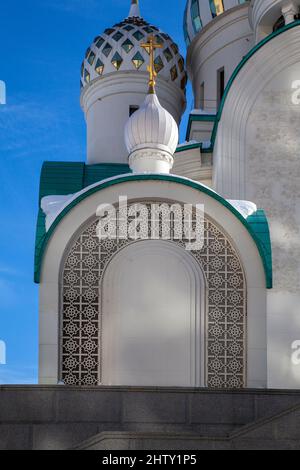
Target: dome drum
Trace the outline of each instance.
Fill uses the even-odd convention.
[[[300,19],[300,0],[255,0],[249,14],[249,19],[255,34],[255,42],[257,43],[273,32],[298,19]]]
[[[217,17],[229,10],[245,3],[250,3],[246,0],[187,0],[184,17],[183,30],[184,28],[184,36],[188,47],[196,35],[207,25]]]

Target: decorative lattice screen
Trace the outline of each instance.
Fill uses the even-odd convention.
[[[63,268],[62,290],[61,335],[61,378],[67,385],[94,385],[101,384],[102,367],[101,346],[102,324],[101,311],[101,289],[103,275],[106,267],[114,255],[130,243],[139,243],[128,240],[105,240],[99,241],[96,230],[98,222],[95,218],[80,234],[68,251]],[[219,387],[240,388],[245,386],[246,354],[246,286],[242,267],[238,256],[228,236],[209,219],[205,218],[204,225],[204,248],[200,251],[190,252],[200,265],[206,279],[207,290],[206,333],[206,386],[211,387]],[[168,243],[176,243],[184,249],[185,241],[172,239]],[[163,233],[163,227],[159,227],[159,233]]]

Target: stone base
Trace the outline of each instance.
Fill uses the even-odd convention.
[[[0,449],[60,449],[137,450],[169,450],[234,449],[289,449],[300,448],[300,391],[252,390],[232,391],[199,389],[165,388],[137,388],[103,387],[79,388],[60,386],[1,386],[0,391]]]

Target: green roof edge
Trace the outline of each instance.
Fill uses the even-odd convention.
[[[188,141],[190,134],[192,122],[215,122],[217,117],[217,114],[211,115],[213,114],[199,114],[201,115],[195,114],[190,114],[189,117],[187,130],[186,135],[186,140]]]
[[[293,22],[270,34],[253,47],[245,56],[237,66],[233,72],[227,84],[221,101],[220,106],[215,118],[215,122],[214,127],[212,133],[211,142],[211,146],[213,150],[215,142],[219,121],[220,121],[227,97],[233,83],[241,70],[251,57],[266,44],[276,37],[283,33],[300,25],[300,19]],[[189,138],[190,130],[192,121],[189,117],[189,121],[187,131],[186,140],[190,139]],[[197,116],[195,115],[189,115],[192,116]]]
[[[119,163],[107,163],[91,165],[87,165],[82,162],[69,162],[45,161],[42,166],[40,178],[39,199],[39,207],[37,219],[35,241],[34,264],[34,273],[38,270],[40,262],[40,255],[44,238],[46,234],[45,225],[45,216],[40,206],[41,199],[46,196],[51,195],[64,195],[73,194],[93,184],[110,177],[130,172],[128,165]]]
[[[266,285],[268,289],[272,288],[272,269],[271,246],[270,237],[267,219],[263,210],[257,211],[257,217],[259,217],[260,223],[264,225],[263,237],[257,234],[252,226],[252,222],[246,219],[227,201],[224,198],[207,187],[193,181],[173,175],[152,175],[130,175],[122,176],[102,182],[86,191],[70,203],[57,217],[44,237],[41,243],[38,258],[36,258],[34,279],[36,283],[40,282],[41,267],[45,250],[49,241],[57,226],[65,216],[69,212],[80,202],[91,195],[108,187],[130,181],[141,181],[150,180],[169,181],[185,185],[198,190],[212,197],[233,213],[246,228],[253,239],[257,247],[263,263],[265,273]],[[251,217],[256,216],[254,213]],[[257,221],[255,217],[252,219]]]
[[[185,145],[182,144],[182,145],[176,149],[175,153],[179,153],[185,151],[200,148],[202,148],[202,143],[198,143],[190,144],[188,143]]]

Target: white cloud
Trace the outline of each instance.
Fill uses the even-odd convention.
[[[37,384],[38,380],[37,379],[37,368],[34,366],[22,366],[16,367],[18,366],[12,367],[4,366],[0,365],[0,384],[3,385],[7,384],[8,385],[22,384],[26,385]]]
[[[0,263],[0,275],[17,276],[23,275],[23,273],[19,270],[11,266],[5,265],[1,265]]]
[[[0,105],[4,105],[6,102],[6,86],[4,81],[0,80]]]
[[[35,155],[43,160],[43,155],[49,153],[53,155],[60,151],[75,154],[79,153],[78,141],[72,140],[74,134],[73,125],[73,118],[68,111],[66,105],[63,101],[55,103],[52,101],[44,103],[32,100],[25,96],[20,96],[15,98],[17,104],[9,104],[0,108],[0,153],[3,157],[11,160]]]
[[[19,300],[17,297],[17,292],[16,287],[13,282],[3,278],[0,278],[0,289],[1,309],[5,308],[10,307],[13,305],[17,304]]]

